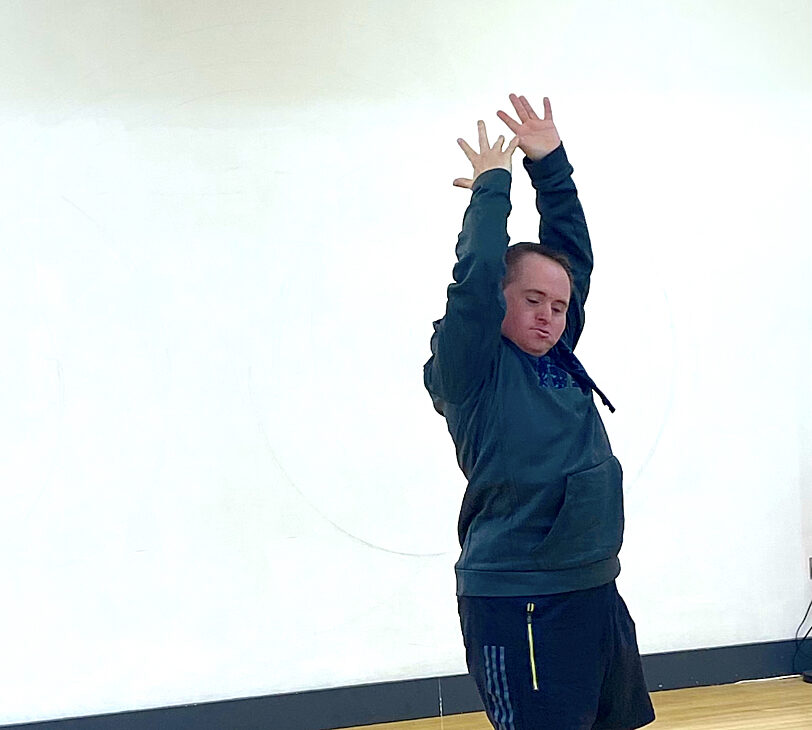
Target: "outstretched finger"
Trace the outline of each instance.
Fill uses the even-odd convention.
[[[492,149],[502,153],[502,147],[505,141],[504,135],[499,135],[494,144]]]
[[[464,178],[458,178],[453,181],[453,185],[459,187],[471,189],[473,184],[473,180]]]
[[[509,98],[521,122],[524,123],[532,118],[528,112],[524,102],[521,100],[525,97],[519,97],[515,94],[510,94]]]
[[[480,151],[484,152],[485,150],[490,148],[488,141],[486,128],[483,120],[479,120],[477,124],[479,137]]]
[[[517,135],[511,140],[506,149],[505,152],[508,156],[512,156],[516,149],[519,143],[519,136]]]
[[[520,127],[520,123],[516,121],[502,110],[497,111],[497,115],[510,129],[514,134],[518,133]]]
[[[468,144],[464,139],[458,137],[457,141],[459,145],[469,161],[473,163],[475,159],[479,156]]]
[[[544,107],[544,120],[552,120],[553,116],[550,101],[548,97],[544,97],[543,101]]]
[[[524,95],[523,95],[518,98],[527,113],[529,119],[540,119],[536,113]]]

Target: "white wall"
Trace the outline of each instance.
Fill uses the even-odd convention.
[[[433,319],[442,314],[456,236],[468,195],[450,184],[469,169],[454,139],[473,138],[478,117],[496,134],[509,91],[551,97],[588,216],[598,260],[580,357],[619,410],[604,417],[627,474],[627,533],[620,586],[636,620],[643,653],[790,638],[812,594],[805,561],[812,552],[812,326],[808,290],[812,264],[809,242],[812,10],[808,1],[449,2],[193,0],[166,3],[30,0],[0,4],[0,201],[0,304],[3,308],[0,366],[0,568],[5,587],[0,609],[0,723],[464,672],[454,595],[455,521],[463,486],[443,420],[434,414],[420,378]],[[533,199],[518,158],[510,231],[515,241],[537,235]]]

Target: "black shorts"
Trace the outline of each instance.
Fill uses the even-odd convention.
[[[458,597],[458,604],[469,672],[475,680],[490,722],[499,730],[629,730],[653,723],[654,713],[644,679],[634,624],[614,582],[596,588],[560,594],[519,597]]]

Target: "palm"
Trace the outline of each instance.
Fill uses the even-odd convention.
[[[518,138],[518,145],[529,158],[536,160],[541,159],[554,150],[560,145],[561,141],[553,120],[551,106],[548,98],[544,97],[544,119],[539,118],[524,96],[519,97],[511,94],[510,99],[519,117],[518,122],[501,110],[497,112],[497,116],[511,129]]]
[[[529,158],[539,159],[555,149],[561,141],[556,128],[552,120],[544,120],[537,119],[529,120],[521,125],[517,134],[519,138],[519,146]]]

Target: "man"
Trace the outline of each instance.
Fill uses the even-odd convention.
[[[473,166],[473,177],[454,180],[455,185],[473,190],[456,248],[457,258],[444,317],[436,323],[423,378],[437,411],[445,416],[461,468],[468,480],[458,525],[462,553],[456,565],[458,602],[467,660],[492,725],[500,730],[636,729],[653,721],[654,715],[644,681],[633,621],[615,587],[623,528],[622,475],[592,397],[593,390],[614,410],[573,353],[582,330],[592,262],[589,236],[567,157],[554,123],[549,99],[544,99],[544,118],[539,118],[525,97],[509,96],[519,121],[500,110],[497,114],[516,135],[503,151],[504,136],[490,146],[483,121],[478,122],[480,152],[457,140]],[[516,147],[522,148],[541,217],[540,243],[508,246],[506,223],[510,211],[511,157]]]

